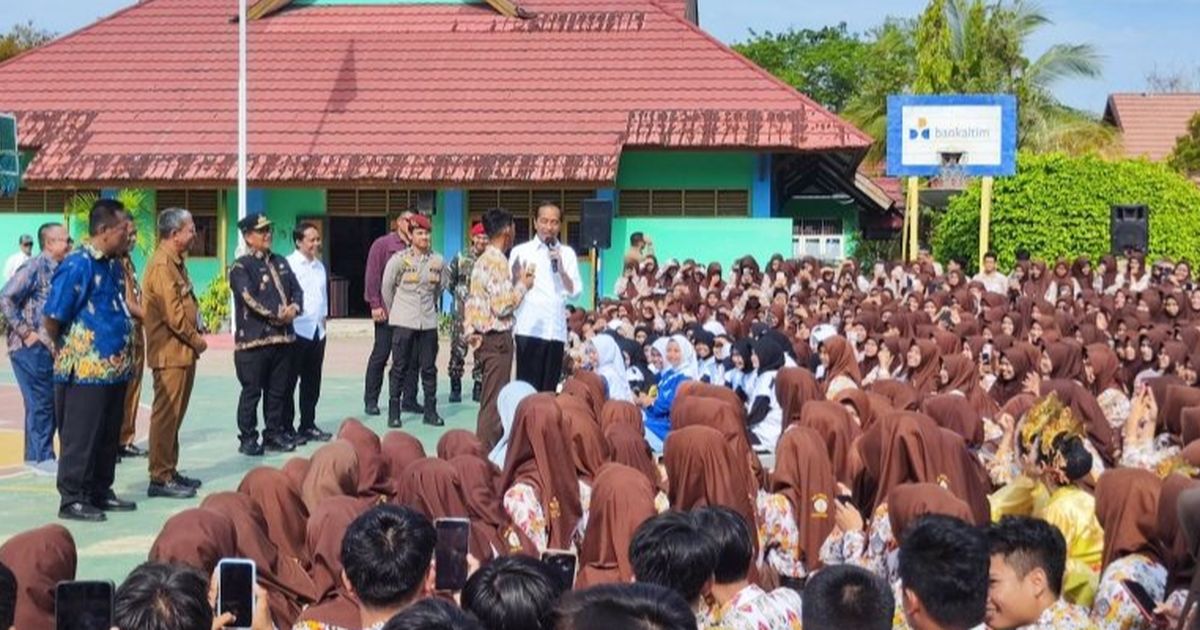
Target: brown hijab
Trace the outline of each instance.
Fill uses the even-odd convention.
[[[1200,406],[1183,407],[1180,414],[1181,434],[1182,445],[1186,446],[1200,438]]]
[[[979,415],[990,417],[1000,408],[980,386],[980,378],[977,364],[971,359],[960,353],[942,357],[942,364],[948,375],[948,381],[940,390],[945,393],[958,392],[962,394]]]
[[[304,479],[307,474],[310,464],[308,458],[302,457],[291,457],[280,469],[287,478],[290,485],[297,493],[301,493]]]
[[[1147,470],[1128,468],[1107,469],[1100,477],[1095,492],[1095,510],[1098,521],[1104,532],[1104,540],[1102,562],[1103,568],[1107,568],[1112,561],[1132,553],[1143,553],[1159,561],[1159,548],[1157,544],[1157,521],[1158,505],[1162,482],[1157,476]]]
[[[565,431],[570,441],[571,451],[576,470],[580,479],[591,485],[601,466],[610,459],[611,450],[601,431],[599,424],[592,418],[589,410],[579,404],[578,399],[569,396],[561,395],[556,400],[562,412]]]
[[[426,453],[423,445],[417,437],[402,431],[394,430],[386,433],[381,440],[381,451],[388,467],[392,496],[398,491],[398,480],[401,474],[409,464],[426,457]]]
[[[922,411],[935,420],[939,426],[952,430],[961,435],[970,447],[977,448],[981,445],[984,439],[984,427],[982,418],[977,410],[971,404],[966,397],[952,394],[944,394],[925,399],[922,405]]]
[[[635,432],[625,425],[614,425],[607,431],[605,437],[611,448],[612,462],[624,465],[639,471],[645,475],[648,481],[656,488],[665,489],[665,485],[662,480],[651,449],[642,432]]]
[[[48,630],[55,627],[55,593],[58,582],[76,579],[77,557],[76,546],[72,536],[66,528],[57,524],[50,524],[15,535],[0,547],[0,561],[11,570],[15,577],[17,587],[14,620],[14,627],[23,630]]]
[[[201,508],[188,508],[169,518],[164,524],[150,550],[148,559],[153,562],[181,564],[194,568],[207,576],[212,574],[221,558],[238,557],[239,552],[236,528],[231,519],[224,514]]]
[[[267,535],[266,522],[254,501],[248,496],[234,492],[218,492],[209,495],[202,501],[201,507],[224,515],[230,519],[236,531],[238,555],[255,561],[258,578],[268,592],[271,615],[279,627],[289,627],[293,625],[304,606],[313,602],[316,596],[314,583],[302,566],[294,559],[280,556],[278,548]]]
[[[482,443],[474,432],[462,429],[452,429],[445,432],[437,442],[437,457],[447,461],[459,455],[473,455],[483,459],[487,459],[487,452],[484,448]],[[402,471],[392,471],[393,477]]]
[[[914,411],[919,407],[920,396],[915,388],[911,384],[896,380],[887,379],[876,381],[868,386],[868,391],[882,396],[888,400],[892,409],[899,411],[904,410]]]
[[[340,427],[337,436],[338,440],[346,440],[352,445],[356,453],[358,466],[357,493],[359,497],[373,497],[387,494],[392,489],[388,477],[388,471],[382,455],[380,439],[377,435],[355,418],[346,418]]]
[[[897,486],[906,483],[936,482],[936,466],[920,420],[926,416],[910,412],[897,412],[881,419],[863,434],[857,444],[863,467],[856,495],[866,509],[873,510],[886,500],[889,493]],[[864,503],[868,492],[872,495],[871,504]]]
[[[1041,382],[1040,395],[1045,396],[1055,392],[1064,405],[1070,406],[1073,412],[1084,422],[1089,439],[1107,464],[1112,465],[1115,460],[1115,452],[1119,445],[1117,437],[1094,396],[1080,384],[1073,380],[1050,380]]]
[[[1178,385],[1172,385],[1167,387],[1165,399],[1163,403],[1161,416],[1166,430],[1177,437],[1182,434],[1182,413],[1184,408],[1200,406],[1200,388]]]
[[[604,404],[600,418],[600,427],[603,434],[607,435],[613,426],[623,426],[639,434],[644,433],[644,423],[641,409],[635,404],[627,401],[611,400]]]
[[[359,469],[356,452],[353,446],[346,440],[338,439],[322,446],[315,451],[310,460],[310,465],[302,486],[301,496],[306,506],[311,514],[322,499],[331,496],[357,496],[359,485],[358,475]]]
[[[809,402],[824,400],[823,391],[812,373],[804,368],[785,367],[778,371],[776,377],[776,397],[782,412],[782,426],[785,430],[789,425],[800,420],[802,406]]]
[[[1180,474],[1170,474],[1163,480],[1158,505],[1156,535],[1155,539],[1160,549],[1159,556],[1168,572],[1167,594],[1178,588],[1185,588],[1195,572],[1195,566],[1189,554],[1187,545],[1179,526],[1178,500],[1180,495],[1187,490],[1200,487],[1200,481]]]
[[[1118,378],[1118,372],[1120,368],[1120,363],[1114,351],[1104,343],[1090,344],[1085,347],[1087,362],[1091,366],[1094,378],[1091,388],[1092,393],[1097,396],[1109,389],[1114,389],[1122,392],[1122,387]]]
[[[759,459],[750,447],[745,422],[744,407],[727,404],[713,404],[713,399],[698,395],[692,395],[681,400],[677,398],[672,405],[671,414],[671,426],[673,430],[689,426],[703,425],[716,429],[724,436],[736,455],[736,461],[746,463],[738,467],[740,481],[751,496],[766,483],[766,473]]]
[[[1080,344],[1072,339],[1049,343],[1045,351],[1051,362],[1051,371],[1048,378],[1074,380],[1082,383],[1084,381],[1083,348]]]
[[[603,377],[593,372],[587,371],[579,371],[564,382],[562,394],[579,398],[585,402],[590,409],[593,420],[599,422],[606,399],[606,388]]]
[[[410,464],[399,477],[399,491],[394,499],[395,503],[406,505],[422,513],[432,521],[443,518],[470,518],[470,512],[467,506],[456,468],[447,461],[436,458],[425,458]],[[481,562],[491,561],[495,554],[492,545],[494,536],[488,536],[487,529],[484,523],[472,520],[469,549],[471,554]],[[502,551],[504,546],[496,546],[495,551]]]
[[[576,526],[582,515],[576,471],[570,452],[564,447],[567,443],[562,414],[552,394],[530,395],[518,405],[502,478],[502,487],[509,488],[515,483],[526,483],[536,490],[549,526],[549,546],[558,549],[569,549]]]
[[[495,489],[498,474],[489,461],[466,455],[461,455],[451,459],[449,463],[457,472],[463,498],[473,524],[478,523],[489,542],[501,555],[522,554],[537,557],[536,545],[527,538],[521,529],[514,527]]]
[[[861,465],[852,452],[852,445],[862,432],[860,428],[840,403],[822,400],[807,403],[802,409],[799,426],[813,430],[818,434],[825,445],[837,481],[851,485]]]
[[[829,364],[824,378],[827,383],[839,376],[849,377],[857,386],[862,380],[854,350],[847,340],[841,336],[836,335],[825,340],[821,345],[829,360]]]
[[[671,431],[664,445],[664,461],[669,482],[668,495],[672,508],[683,511],[710,505],[722,505],[737,511],[754,532],[756,523],[753,494],[729,472],[736,469],[739,458],[735,449],[718,430],[707,426],[689,426]]]
[[[912,369],[909,381],[920,396],[927,395],[937,390],[940,370],[940,355],[936,342],[928,339],[920,339],[914,342],[921,355],[921,360],[917,367]]]
[[[834,400],[844,406],[851,406],[858,417],[859,426],[864,430],[874,423],[876,419],[876,410],[871,401],[871,394],[857,388],[847,388],[836,394]]]
[[[341,548],[344,535],[349,526],[362,512],[364,506],[361,501],[350,497],[334,496],[321,501],[308,520],[306,530],[306,543],[313,561],[311,576],[315,587],[316,603],[304,610],[298,621],[313,621],[327,625],[354,630],[361,628],[361,621],[359,605],[355,597],[345,588],[342,578]]]
[[[263,516],[268,537],[278,545],[281,555],[297,560],[306,570],[312,562],[305,541],[305,524],[309,517],[309,513],[298,491],[294,489],[284,472],[264,466],[251,470],[243,479],[237,491],[249,496],[257,505]]]
[[[641,472],[620,464],[607,464],[595,478],[587,527],[579,552],[579,569],[577,589],[607,583],[630,583],[635,576],[628,555],[629,548],[637,527],[656,514],[654,500],[656,491]]]
[[[797,426],[783,432],[776,451],[776,465],[772,475],[771,492],[784,495],[792,506],[798,531],[803,563],[807,571],[811,572],[821,567],[820,548],[834,526],[832,515],[837,494],[836,481],[824,440],[817,432],[802,426]]]
[[[911,524],[923,516],[931,514],[953,516],[969,523],[973,522],[973,516],[968,505],[953,495],[950,491],[935,483],[910,483],[895,487],[887,496],[888,514],[894,538],[897,543],[902,542],[902,537]]]

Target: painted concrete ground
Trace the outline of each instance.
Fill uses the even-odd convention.
[[[145,494],[147,478],[146,459],[127,460],[118,466],[115,490],[119,496],[140,502],[137,512],[110,514],[106,524],[66,523],[79,547],[79,579],[120,579],[144,559],[162,522],[181,509],[198,506],[205,493],[234,489],[246,471],[261,464],[280,466],[292,453],[250,459],[237,453],[235,410],[239,388],[233,371],[232,350],[227,340],[218,340],[201,359],[192,401],[180,433],[180,471],[205,481],[200,496],[191,500],[147,499]],[[21,464],[23,443],[23,406],[7,355],[0,360],[0,542],[21,531],[57,521],[58,498],[53,479],[24,473]],[[324,370],[322,395],[318,408],[318,425],[333,433],[342,419],[351,415],[364,419],[371,428],[382,434],[387,428],[383,417],[362,417],[362,380],[371,340],[361,335],[330,339]],[[477,406],[469,402],[470,384],[468,363],[467,403],[451,406],[446,403],[449,384],[444,372],[450,349],[444,340],[439,352],[439,409],[446,421],[445,430],[423,426],[416,415],[405,414],[405,428],[422,440],[431,454],[442,431],[452,428],[474,429]],[[142,393],[142,411],[138,433],[144,441],[152,392],[148,371]],[[308,455],[318,447],[312,444],[299,448],[295,454]]]

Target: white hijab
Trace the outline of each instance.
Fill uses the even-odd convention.
[[[593,337],[591,342],[598,355],[598,363],[594,371],[604,379],[608,388],[608,396],[610,400],[620,400],[630,402],[634,400],[632,392],[629,386],[623,355],[616,341],[609,335],[601,334]]]
[[[524,399],[536,393],[536,389],[531,385],[523,381],[517,380],[511,382],[502,388],[498,396],[497,403],[503,431],[501,438],[489,454],[488,459],[502,469],[504,468],[516,412],[519,405]]]
[[[699,370],[696,353],[693,344],[683,335],[677,334],[670,337],[670,341],[675,343],[679,346],[681,353],[681,360],[678,366],[670,366],[669,369],[683,374],[687,377],[694,380],[699,378]],[[664,359],[666,357],[664,348]]]

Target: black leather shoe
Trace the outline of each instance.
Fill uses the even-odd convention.
[[[265,453],[263,447],[255,441],[247,441],[240,445],[238,450],[241,454],[249,456],[261,456]]]
[[[91,505],[79,502],[76,502],[60,508],[58,515],[60,519],[90,522],[105,522],[107,518],[104,512]]]
[[[444,426],[444,421],[436,412],[432,407],[429,407],[423,418],[423,424],[431,426],[440,427]]]
[[[402,419],[398,416],[393,417],[389,417],[387,424],[389,428],[402,428]]]
[[[134,502],[120,499],[111,492],[107,496],[98,498],[93,501],[94,507],[105,512],[129,512],[136,511],[138,505]]]
[[[462,385],[461,380],[452,380],[451,382],[450,393],[448,398],[448,402],[453,403],[462,403]]]
[[[176,472],[173,477],[173,481],[178,484],[190,487],[196,489],[202,487],[202,481],[198,479],[187,477]]]
[[[309,428],[300,430],[297,434],[311,442],[326,442],[331,440],[333,436],[329,433],[325,432],[314,426]]]
[[[139,447],[133,444],[128,444],[120,447],[117,455],[121,458],[135,458],[146,457],[148,454],[147,450],[139,448]]]
[[[472,396],[472,400],[477,403],[481,402],[482,390],[482,381],[474,381],[473,385]]]
[[[264,440],[262,449],[266,452],[291,452],[295,450],[295,445],[291,442],[282,437],[271,440]]]
[[[147,491],[148,497],[175,498],[180,499],[193,498],[196,494],[196,488],[182,484],[173,479],[165,483],[150,482]]]
[[[380,408],[377,403],[366,403],[364,409],[364,414],[368,416],[377,416],[381,415]]]
[[[288,432],[285,436],[287,441],[292,443],[295,446],[300,446],[308,444],[308,438],[301,433],[293,432]]]
[[[424,414],[426,408],[412,400],[403,402],[401,409],[404,412],[419,414]]]

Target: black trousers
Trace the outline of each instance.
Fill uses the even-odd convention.
[[[292,344],[274,344],[245,350],[235,350],[234,357],[236,374],[242,387],[237,410],[237,420],[240,440],[244,443],[256,440],[258,436],[257,427],[258,404],[262,400],[264,427],[262,434],[264,440],[273,440],[289,431],[284,417],[285,400],[290,394]]]
[[[515,339],[516,349],[517,380],[525,381],[540,392],[555,392],[561,376],[565,346],[563,342],[545,340],[540,338],[517,335]]]
[[[87,503],[106,498],[113,485],[119,445],[119,437],[124,415],[124,405],[127,383],[108,385],[72,384],[55,384],[55,403],[60,445],[59,469],[57,479],[57,486],[62,507],[77,502]]]
[[[374,341],[371,353],[368,359],[364,390],[364,403],[368,405],[374,405],[378,404],[382,388],[384,374],[390,355],[394,366],[397,358],[393,354],[393,339],[396,328],[385,322],[375,322],[374,327]],[[415,371],[402,374],[404,383],[415,388],[417,375]]]
[[[389,404],[398,407],[401,400],[416,401],[417,391],[416,375],[419,373],[426,403],[431,403],[435,401],[437,383],[436,360],[438,349],[437,329],[421,330],[397,327],[393,338],[392,367],[389,373]]]
[[[295,394],[298,389],[299,405],[299,430],[315,428],[315,411],[320,395],[323,362],[325,353],[326,339],[312,340],[297,336],[292,348],[290,363],[291,373],[286,396],[284,397],[283,424],[290,430],[294,429],[296,409]]]

